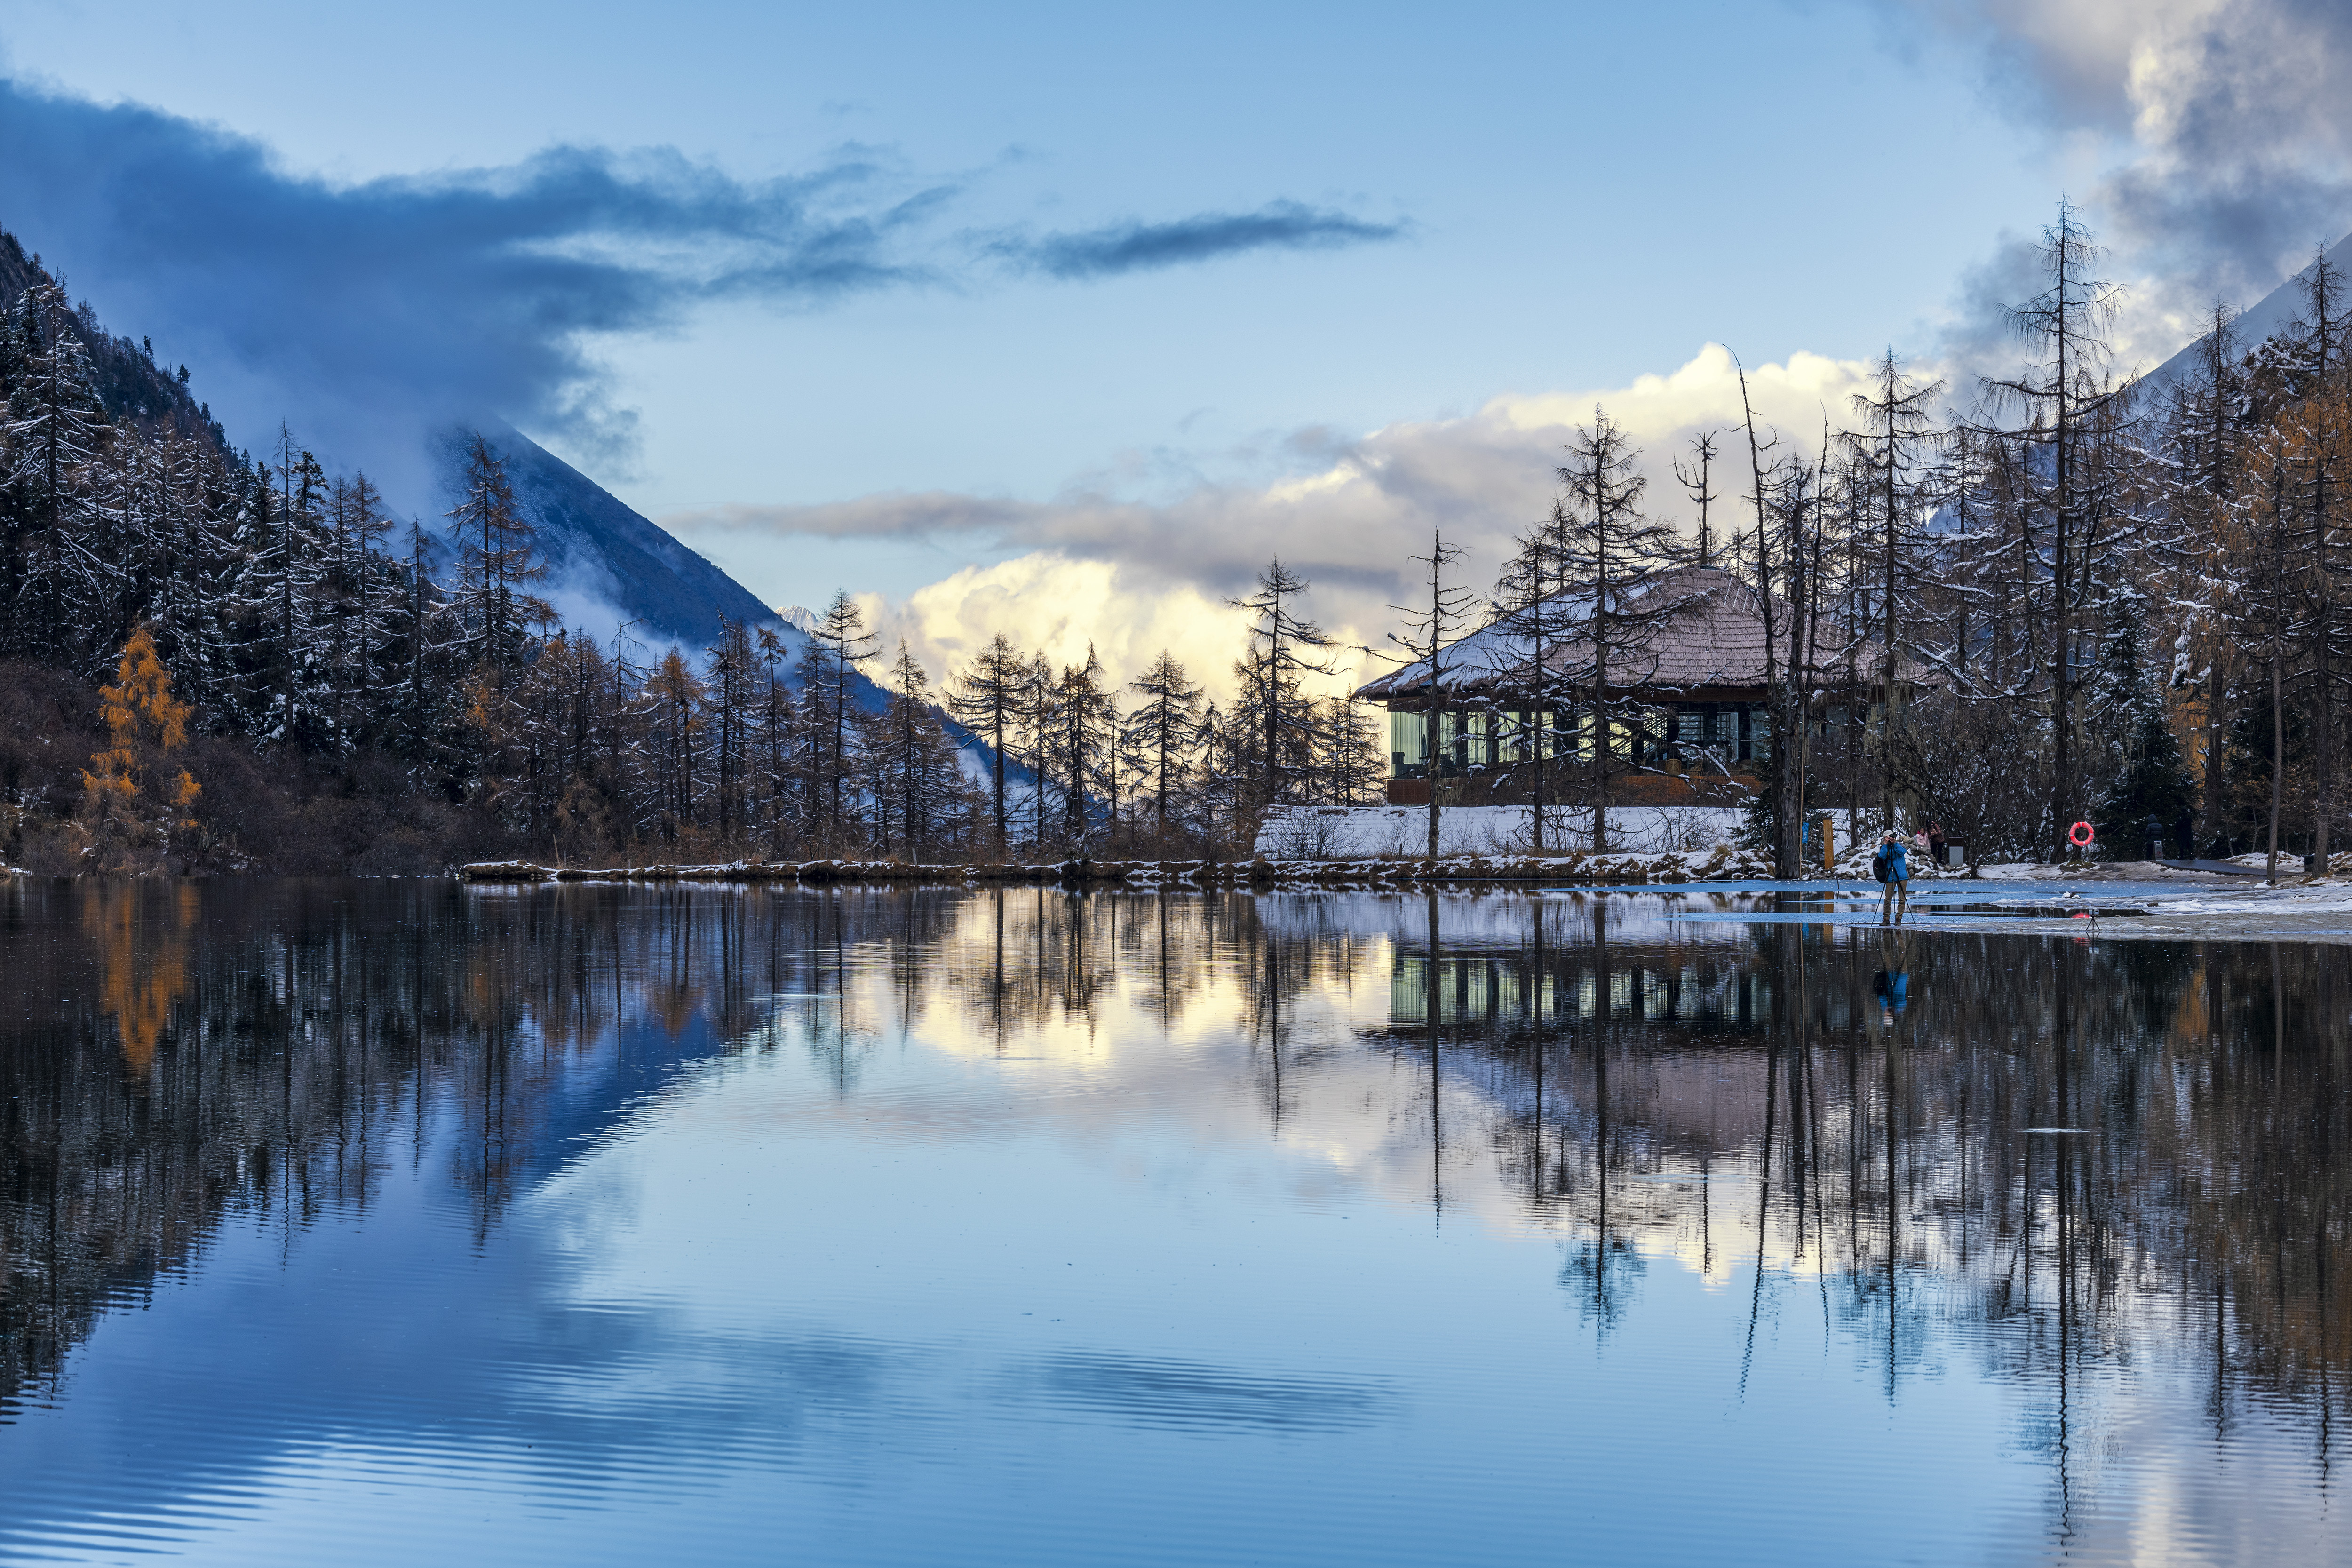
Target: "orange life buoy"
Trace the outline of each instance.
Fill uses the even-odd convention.
[[[2070,828],[2068,836],[2069,842],[2078,847],[2086,847],[2091,846],[2095,838],[2095,828],[2089,821],[2078,821]]]

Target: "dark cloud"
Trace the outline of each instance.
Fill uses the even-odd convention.
[[[2117,238],[2165,276],[2169,289],[2192,300],[2263,291],[2352,223],[2352,184],[2345,153],[2352,142],[2352,109],[2340,90],[2343,67],[2352,60],[2352,17],[2340,4],[2312,5],[2294,0],[2238,0],[2149,33],[2129,64],[2139,154],[2098,192]]]
[[[160,353],[197,367],[198,387],[237,439],[259,444],[282,416],[326,457],[368,466],[393,485],[423,480],[421,432],[442,422],[498,414],[587,453],[608,473],[630,458],[635,415],[611,405],[594,346],[611,335],[669,332],[699,303],[748,299],[782,309],[816,309],[856,294],[939,283],[1005,262],[1055,277],[1082,277],[1269,247],[1330,247],[1395,231],[1295,205],[1043,239],[1024,258],[945,233],[939,220],[963,187],[916,179],[886,153],[853,146],[793,178],[744,181],[668,151],[552,147],[517,165],[341,184],[289,173],[259,142],[134,104],[102,106],[0,79],[0,219],[96,305],[113,331],[155,336]]]
[[[116,330],[166,336],[172,357],[196,364],[236,433],[250,438],[283,415],[325,446],[374,447],[368,427],[390,417],[409,432],[439,418],[492,409],[593,447],[626,444],[627,416],[606,406],[590,344],[597,335],[666,331],[698,300],[746,297],[805,306],[925,278],[896,243],[951,192],[891,193],[898,177],[868,158],[852,156],[795,179],[741,182],[669,153],[557,147],[516,166],[341,184],[287,174],[260,142],[135,105],[100,106],[0,82],[0,219],[47,258]]]
[[[2352,225],[2352,100],[2339,88],[2352,58],[2352,9],[2336,0],[1884,0],[1885,14],[1916,20],[1978,50],[1995,92],[2060,134],[2109,137],[2123,154],[2110,175],[2074,195],[2117,253],[2117,273],[2138,280],[2126,317],[2139,327],[2134,354],[2161,358],[2171,347],[2164,329],[2200,316],[2216,296],[2246,302],[2307,261],[2315,244],[2335,239]],[[2010,242],[1970,282],[1956,340],[1989,336],[1987,284],[2013,288],[2017,246]]]
[[[1203,214],[1167,223],[1129,222],[1078,233],[1048,235],[1036,240],[1009,239],[998,242],[998,251],[1057,279],[1089,279],[1195,263],[1253,251],[1324,249],[1396,239],[1407,232],[1403,223],[1372,223],[1339,211],[1309,207],[1295,202],[1278,201],[1246,214]]]

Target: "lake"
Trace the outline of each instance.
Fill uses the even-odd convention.
[[[0,885],[0,1561],[281,1563],[2352,1563],[2338,1498],[2352,1259],[2351,949],[2295,943],[2112,940],[2077,930],[1880,931],[1769,894],[1164,895],[368,881],[18,882]]]

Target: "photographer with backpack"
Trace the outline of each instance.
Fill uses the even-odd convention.
[[[1882,885],[1882,925],[1900,925],[1907,908],[1907,884],[1909,874],[1906,847],[1895,831],[1890,827],[1883,835],[1872,861],[1873,873]]]

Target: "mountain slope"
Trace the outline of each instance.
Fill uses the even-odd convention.
[[[93,384],[110,418],[152,435],[165,430],[207,442],[226,455],[229,450],[223,428],[189,393],[185,366],[176,375],[155,363],[147,343],[109,334],[100,325],[87,301],[75,313],[73,326],[88,352]],[[0,310],[13,310],[26,289],[43,283],[65,287],[5,228],[0,228]]]
[[[542,586],[566,621],[604,638],[625,623],[634,640],[657,649],[673,643],[695,657],[719,638],[724,620],[773,629],[796,666],[813,645],[803,625],[808,612],[782,616],[718,567],[503,420],[489,419],[479,427],[504,461],[520,509],[530,523],[550,574]],[[209,444],[232,461],[238,458],[220,423],[190,393],[190,371],[157,364],[147,342],[109,333],[86,303],[74,311],[71,326],[88,352],[93,385],[110,420],[151,435],[169,430]],[[465,449],[474,426],[450,425],[428,438],[433,495],[396,499],[404,510],[415,504],[446,542],[447,512],[462,496]],[[0,227],[0,311],[9,310],[29,287],[60,282],[11,234]],[[861,670],[852,678],[858,706],[877,712],[887,705],[884,690]],[[987,749],[949,719],[949,731],[965,749]],[[320,452],[331,471],[338,466],[335,453]]]
[[[773,630],[796,667],[814,644],[803,626],[807,612],[779,614],[716,566],[504,421],[484,421],[480,431],[504,462],[519,509],[530,523],[549,575],[540,585],[567,622],[603,638],[625,623],[633,639],[657,648],[672,643],[695,657],[719,640],[722,620]],[[474,426],[448,426],[431,438],[438,514],[456,507],[464,491],[465,456]],[[853,699],[862,709],[879,713],[888,700],[883,689],[860,669],[852,678]],[[949,721],[950,731],[961,743],[978,743]]]
[[[505,462],[520,509],[536,530],[536,542],[550,569],[545,589],[567,609],[587,601],[611,608],[614,622],[635,621],[634,635],[651,644],[673,642],[697,652],[719,638],[721,619],[775,627],[795,652],[808,646],[806,637],[730,577],[575,469],[503,422],[485,422],[481,431]],[[453,508],[463,494],[466,448],[472,430],[451,426],[433,437],[434,466],[440,489],[438,510]]]
[[[2241,353],[2252,351],[2297,319],[2305,307],[2305,285],[2311,269],[2308,265],[2234,318]],[[2140,379],[2139,385],[2146,391],[2157,391],[2181,382],[2193,374],[2200,351],[2210,334],[2201,334]],[[2326,247],[2327,258],[2337,268],[2352,268],[2352,234]]]

